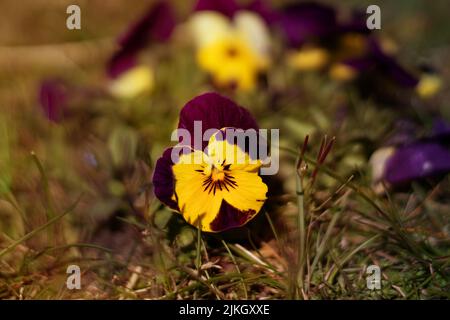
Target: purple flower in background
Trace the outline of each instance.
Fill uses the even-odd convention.
[[[387,160],[384,175],[386,181],[393,185],[400,185],[407,184],[413,181],[448,173],[450,170],[450,150],[444,146],[438,143],[428,142],[416,142],[416,143],[398,148],[391,157]]]
[[[122,73],[136,65],[137,54],[144,48],[154,42],[164,42],[169,39],[175,26],[175,17],[171,7],[167,2],[162,1],[152,5],[142,18],[137,21],[118,39],[119,49],[112,57],[109,62],[107,68],[108,74],[111,78],[115,78]]]
[[[317,3],[311,2],[302,3],[289,5],[281,9],[278,15],[278,23],[283,31],[289,45],[293,47],[299,47],[309,41],[317,41],[335,34],[338,29],[338,26],[336,16],[336,11],[331,7]]]
[[[52,79],[46,80],[41,84],[39,91],[39,104],[45,115],[49,120],[54,122],[58,122],[62,120],[67,111],[68,94],[68,90],[67,86],[65,82],[59,79]]]
[[[366,22],[367,17],[363,12],[355,11],[349,19],[341,22],[338,18],[338,13],[336,9],[328,5],[312,2],[301,3],[289,5],[281,9],[276,19],[283,32],[287,43],[298,52],[293,54],[292,66],[300,70],[321,70],[328,65],[330,76],[338,80],[352,80],[360,75],[369,74],[373,78],[389,79],[398,86],[415,89],[419,82],[419,78],[401,66],[394,57],[385,52],[380,43],[367,29]]]
[[[378,155],[386,154],[379,158],[377,166],[382,169],[379,177],[395,187],[407,185],[414,181],[445,175],[450,172],[450,124],[438,117],[434,122],[431,134],[421,138],[417,138],[414,140],[410,137],[402,144],[396,147],[384,148],[377,151]]]

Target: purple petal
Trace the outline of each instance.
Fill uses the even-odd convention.
[[[194,8],[194,11],[215,11],[221,13],[226,16],[230,18],[232,18],[236,12],[240,9],[240,6],[233,0],[198,0]]]
[[[47,80],[42,83],[39,92],[39,100],[40,106],[44,112],[46,116],[50,121],[57,122],[61,121],[66,111],[67,106],[68,94],[68,89],[65,83],[61,80],[55,79]]]
[[[433,124],[432,133],[430,138],[436,140],[437,140],[443,143],[447,143],[450,142],[450,123],[445,120],[441,118],[438,118],[434,120]]]
[[[137,61],[134,52],[129,52],[125,50],[120,50],[114,54],[108,63],[107,69],[109,77],[113,79],[117,77],[121,74],[137,65]]]
[[[375,60],[377,64],[377,69],[383,74],[400,85],[405,87],[414,88],[419,82],[418,78],[406,70],[397,62],[395,58],[386,54],[382,49],[380,45],[373,38],[370,42],[370,47],[371,53]]]
[[[124,66],[131,66],[130,61],[138,52],[140,50],[144,48],[152,42],[163,42],[169,39],[175,26],[175,17],[171,7],[167,2],[161,1],[149,8],[144,16],[131,26],[118,41],[120,48],[114,55],[108,65],[108,74],[111,76],[117,76],[117,71],[125,71]]]
[[[191,146],[195,148],[196,133],[194,131],[194,121],[201,121],[202,128],[201,132],[202,136],[204,132],[209,129],[221,129],[225,127],[232,127],[246,130],[252,128],[258,131],[258,126],[255,120],[247,110],[239,106],[231,100],[216,93],[207,93],[196,97],[187,103],[180,112],[180,119],[178,124],[178,128],[188,130],[191,136]],[[208,141],[203,141],[202,151],[206,146]]]
[[[365,12],[359,11],[355,11],[354,13],[353,11],[351,18],[347,21],[338,24],[338,33],[342,34],[343,33],[357,33],[368,34],[371,32],[367,27],[366,20],[367,22],[367,16]]]
[[[257,14],[269,25],[270,25],[276,22],[278,18],[277,12],[263,0],[254,0],[245,7],[243,9],[251,11]]]
[[[281,28],[284,32],[289,45],[297,47],[308,41],[323,37],[328,36],[336,32],[337,29],[336,14],[335,10],[331,7],[315,3],[302,3],[286,6],[288,7],[283,8],[278,17],[279,23]]]
[[[450,172],[450,151],[442,145],[434,143],[417,143],[415,144],[399,148],[387,162],[384,174],[385,179],[390,183],[394,185],[400,185],[409,183],[414,180],[421,179],[447,173]]]
[[[341,61],[341,63],[346,65],[358,71],[359,72],[368,72],[372,70],[376,67],[375,61],[369,57],[365,56],[366,57],[351,58]]]
[[[218,214],[215,219],[211,222],[210,227],[212,231],[217,232],[228,230],[234,228],[240,227],[244,225],[254,217],[258,213],[253,210],[245,211],[241,211],[235,208],[229,204],[224,200],[223,200]]]
[[[167,148],[163,153],[163,155],[157,160],[154,171],[152,181],[154,188],[154,192],[157,198],[163,203],[175,210],[178,210],[178,206],[176,202],[172,198],[174,194],[174,183],[175,185],[174,177],[172,169],[173,164],[171,157],[173,148]]]

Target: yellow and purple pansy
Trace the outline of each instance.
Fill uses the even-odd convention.
[[[196,59],[199,67],[209,74],[215,86],[222,88],[230,88],[245,91],[252,90],[256,86],[259,75],[265,72],[270,64],[270,38],[267,20],[271,19],[270,12],[259,0],[245,7],[240,7],[233,1],[209,1],[199,0],[188,23],[196,48]]]
[[[268,188],[258,173],[263,162],[253,155],[247,148],[235,143],[234,139],[229,139],[228,130],[233,129],[250,130],[258,130],[257,124],[249,112],[229,99],[215,93],[206,93],[195,98],[188,102],[181,111],[178,129],[186,130],[193,136],[197,133],[194,127],[200,120],[202,124],[202,135],[209,130],[214,129],[214,133],[205,141],[199,145],[192,142],[188,144],[181,143],[175,147],[166,149],[163,154],[157,161],[154,172],[153,181],[155,195],[160,201],[181,214],[188,223],[207,232],[219,232],[243,226],[259,213],[267,197]]]

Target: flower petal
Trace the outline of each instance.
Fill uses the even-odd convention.
[[[194,8],[194,11],[215,11],[220,13],[230,18],[232,18],[235,13],[240,9],[239,5],[233,0],[198,0]]]
[[[270,40],[269,31],[266,25],[262,19],[257,15],[249,11],[240,11],[235,15],[234,21],[236,28],[238,32],[243,38],[247,43],[249,43],[253,50],[263,57],[268,57],[270,48]]]
[[[204,182],[206,177],[204,173],[205,166],[209,165],[207,156],[202,152],[197,150],[190,153],[181,155],[179,161],[172,167],[175,180],[175,192],[181,214],[187,222],[196,227],[200,225],[203,231],[210,231],[210,222],[215,219],[221,205],[223,198],[220,191],[214,192],[209,192],[205,190]]]
[[[41,85],[39,92],[39,99],[40,105],[46,116],[50,121],[58,122],[63,118],[66,111],[67,105],[68,93],[68,89],[66,85],[63,81],[56,79],[52,79],[50,80],[44,81]]]
[[[404,87],[414,88],[418,85],[419,79],[405,69],[397,62],[395,58],[385,53],[382,48],[380,44],[376,41],[372,39],[369,43],[371,54],[376,61],[377,69],[380,72],[398,84]]]
[[[175,182],[172,170],[174,163],[172,160],[172,154],[173,148],[167,148],[163,153],[163,155],[157,160],[154,171],[152,181],[154,188],[154,192],[157,198],[163,203],[175,210],[178,210],[178,206],[174,198],[175,191],[174,186],[175,186]]]
[[[145,47],[153,41],[159,42],[163,42],[169,39],[175,26],[175,18],[172,9],[168,3],[164,1],[160,1],[149,9],[144,16],[131,26],[123,36],[118,41],[120,48],[113,56],[109,62],[107,68],[109,76],[114,78],[124,71],[128,68],[134,66],[134,59],[137,52]]]
[[[414,180],[435,176],[440,174],[444,174],[450,171],[450,151],[442,145],[435,143],[417,143],[415,144],[399,148],[387,162],[384,176],[387,181],[394,185],[398,185],[410,183]]]
[[[219,39],[230,36],[229,35],[233,32],[230,20],[225,16],[218,12],[210,11],[205,11],[196,13],[190,18],[189,23],[189,27],[197,47],[201,48],[205,47],[214,43]]]
[[[327,36],[335,32],[337,27],[336,16],[335,10],[331,7],[324,5],[310,2],[306,3],[295,4],[289,5],[282,9],[278,18],[280,26],[284,32],[287,40],[290,45],[296,47],[300,46],[307,41],[313,40],[322,37]]]
[[[239,106],[231,100],[216,93],[206,93],[196,97],[188,102],[183,108],[180,113],[180,119],[178,124],[178,128],[188,130],[191,135],[191,146],[195,148],[195,140],[198,139],[194,130],[194,121],[201,121],[202,126],[201,131],[202,136],[205,131],[209,129],[216,129],[218,130],[225,127],[233,127],[246,130],[251,128],[258,130],[258,126],[255,120],[247,110]],[[207,146],[208,141],[203,141],[202,150]]]

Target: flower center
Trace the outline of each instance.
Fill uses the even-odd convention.
[[[225,172],[221,169],[219,169],[215,167],[213,167],[211,173],[211,177],[212,181],[216,182],[219,181],[223,181],[225,178]]]
[[[213,165],[208,166],[204,169],[203,174],[205,177],[202,186],[204,187],[204,191],[206,192],[215,194],[218,190],[222,191],[223,190],[229,191],[230,187],[233,189],[237,187],[237,184],[234,177],[231,174],[230,165],[220,165],[220,163],[217,167]]]
[[[227,57],[233,58],[237,57],[239,53],[239,50],[234,46],[230,46],[229,48],[228,46],[226,53],[229,56]]]

